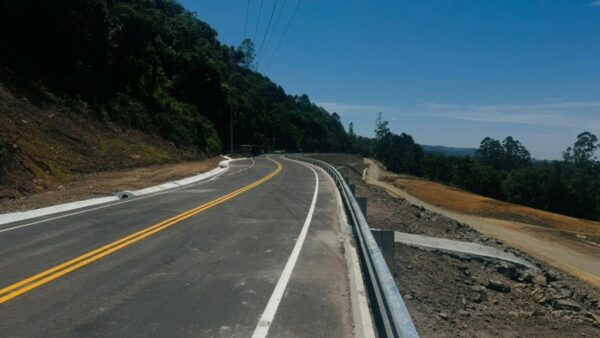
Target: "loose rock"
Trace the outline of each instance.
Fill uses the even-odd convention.
[[[543,286],[547,286],[547,280],[545,276],[543,275],[536,275],[533,279],[533,283],[537,285]]]
[[[487,288],[495,291],[503,293],[507,293],[511,291],[511,287],[505,284],[500,281],[496,280],[489,280],[487,286]]]
[[[581,304],[580,306],[577,302],[567,299],[559,299],[553,303],[553,308],[559,310],[566,310],[575,311],[577,312],[581,310]]]

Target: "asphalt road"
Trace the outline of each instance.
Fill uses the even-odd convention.
[[[227,173],[217,178],[151,197],[139,198],[74,215],[48,216],[46,221],[0,233],[0,337],[250,337],[261,326],[268,328],[268,337],[345,337],[353,335],[348,281],[333,186],[322,172],[282,158],[261,156],[253,160],[234,162]],[[306,235],[288,280],[281,277],[304,228]],[[306,222],[314,197],[317,178],[319,184],[311,222]],[[280,279],[285,281],[280,303],[275,290]],[[259,323],[259,319],[274,309],[272,321]],[[31,221],[1,225],[0,230],[31,223]]]

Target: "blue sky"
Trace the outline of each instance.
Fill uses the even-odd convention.
[[[261,61],[259,70],[281,85],[291,94],[306,94],[313,100],[330,111],[339,113],[345,125],[352,121],[358,134],[372,136],[377,113],[382,112],[394,132],[408,132],[421,144],[474,147],[486,136],[502,139],[508,134],[520,140],[537,159],[558,159],[565,148],[573,143],[578,133],[587,129],[600,137],[600,0],[431,0],[427,1],[377,0],[303,0],[286,36],[268,69],[267,64],[299,0],[279,0],[271,27],[277,22],[279,9],[283,8],[282,16],[259,57]],[[229,0],[217,1],[185,0],[180,2],[217,30],[221,41],[236,46],[243,39],[247,0]],[[260,0],[251,0],[246,35],[251,38],[256,34],[257,47],[261,46],[274,0],[264,0],[260,24],[256,30]]]

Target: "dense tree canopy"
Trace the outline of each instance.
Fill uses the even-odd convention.
[[[0,3],[0,36],[3,46],[0,56],[0,74],[2,81],[14,84],[40,83],[54,93],[89,103],[99,119],[107,118],[129,126],[157,133],[181,146],[195,146],[214,154],[226,148],[221,140],[229,140],[229,115],[233,116],[236,147],[245,143],[292,150],[321,151],[346,151],[347,136],[339,121],[323,109],[311,103],[307,96],[290,96],[280,87],[254,70],[254,43],[246,39],[238,48],[220,44],[214,30],[173,0],[71,0],[57,1],[5,0]]]
[[[531,160],[529,151],[517,140],[514,140],[511,136],[507,136],[501,144],[498,140],[487,137],[482,140],[480,146],[475,155],[475,156],[480,162],[497,170],[514,170],[529,165]]]

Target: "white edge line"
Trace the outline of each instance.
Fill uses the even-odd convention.
[[[41,223],[64,218],[71,216],[102,209],[143,199],[176,191],[208,182],[218,178],[229,170],[229,162],[246,159],[227,159],[227,166],[224,168],[216,168],[208,172],[173,182],[169,182],[156,186],[139,190],[135,192],[136,198],[124,200],[120,200],[115,196],[102,197],[79,201],[26,211],[11,213],[0,215],[0,225],[12,223],[34,218],[41,217],[100,204],[112,202],[117,202],[101,206],[50,218],[40,220],[0,230],[1,233],[22,228]],[[178,182],[188,180],[186,184],[177,184]],[[198,181],[210,178],[211,179],[197,183]],[[151,190],[149,189],[160,188],[161,189]],[[193,181],[188,179],[197,178]],[[204,175],[201,179],[197,177]],[[252,166],[255,164],[253,160]],[[140,196],[139,192],[142,192]]]
[[[286,288],[298,258],[307,234],[313,215],[316,204],[319,187],[319,179],[316,172],[313,168],[307,167],[312,170],[315,176],[315,189],[309,211],[305,220],[303,227],[290,256],[281,275],[262,315],[253,333],[252,338],[262,338],[266,337],[273,321],[279,305],[283,297]]]

